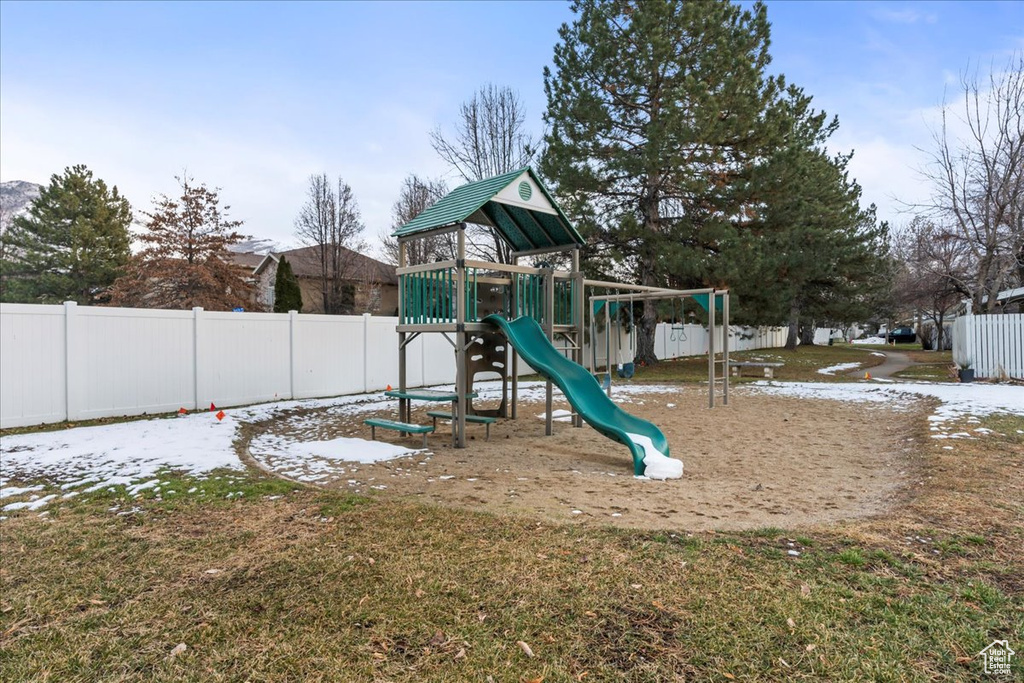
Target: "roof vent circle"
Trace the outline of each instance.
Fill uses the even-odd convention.
[[[529,182],[525,181],[520,182],[518,186],[518,191],[519,195],[523,201],[529,201],[532,195],[532,188]]]

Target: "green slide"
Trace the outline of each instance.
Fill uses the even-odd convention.
[[[510,322],[499,315],[489,315],[483,321],[499,328],[523,359],[537,372],[557,385],[577,412],[585,421],[602,434],[627,446],[632,453],[635,474],[661,479],[681,477],[683,463],[669,458],[669,443],[658,427],[619,408],[604,392],[595,377],[583,367],[569,360],[551,344],[539,324],[532,318],[524,316]]]

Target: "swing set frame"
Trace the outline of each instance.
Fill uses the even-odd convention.
[[[681,290],[665,289],[591,280],[585,280],[585,285],[620,291],[627,288],[629,293],[621,294],[590,295],[587,311],[590,315],[590,335],[593,351],[588,360],[591,373],[597,375],[596,350],[596,321],[599,314],[595,312],[594,303],[603,302],[607,348],[604,389],[611,396],[612,357],[611,352],[611,302],[628,302],[632,313],[632,304],[638,301],[648,302],[692,298],[708,312],[708,391],[709,408],[714,408],[718,385],[722,386],[721,397],[723,405],[728,405],[729,395],[729,375],[728,371],[729,355],[729,290],[712,288]],[[717,349],[717,329],[722,328],[721,348]],[[716,310],[721,310],[721,322],[716,321]],[[622,322],[616,319],[616,331]],[[616,333],[616,343],[618,346],[620,335]],[[631,334],[635,336],[635,322]]]

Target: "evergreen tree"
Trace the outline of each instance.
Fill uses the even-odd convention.
[[[737,243],[738,222],[752,206],[750,175],[767,153],[777,145],[782,125],[771,116],[783,83],[767,76],[769,27],[764,6],[758,2],[748,11],[725,0],[694,2],[659,0],[633,4],[616,0],[579,0],[572,6],[578,18],[570,25],[562,25],[554,54],[554,73],[545,70],[547,148],[541,166],[545,175],[556,183],[560,195],[589,201],[588,214],[599,217],[596,240],[607,243],[628,266],[639,285],[688,287],[725,285],[727,272],[719,256],[725,245]],[[649,306],[644,312],[638,338],[638,362],[656,362],[653,345],[655,310]]]
[[[155,203],[154,212],[147,213],[146,232],[138,238],[146,247],[132,258],[124,274],[112,286],[112,301],[114,305],[152,308],[185,309],[200,306],[210,310],[230,310],[236,307],[252,307],[252,287],[239,268],[230,262],[227,247],[247,238],[235,231],[243,222],[227,220],[226,212],[230,207],[220,208],[219,189],[208,189],[205,184],[196,185],[190,177],[177,178],[182,192],[178,199],[162,195]]]
[[[3,257],[0,263],[0,299],[7,302],[56,303],[69,300],[88,305],[106,301],[108,288],[128,262],[130,255],[130,236],[128,230],[132,217],[129,201],[118,194],[117,186],[110,188],[82,164],[64,169],[63,175],[52,175],[49,185],[32,204],[27,215],[15,218],[7,234],[3,236]]]
[[[284,256],[282,256],[277,268],[275,284],[274,312],[281,313],[286,313],[292,310],[302,312],[302,300],[299,282],[290,264]]]
[[[757,219],[748,222],[736,245],[722,253],[732,272],[733,291],[741,303],[740,313],[747,322],[766,324],[789,323],[788,348],[796,348],[798,329],[808,331],[803,343],[811,342],[816,321],[825,327],[871,317],[873,309],[888,291],[887,226],[876,223],[873,206],[865,211],[860,208],[860,186],[848,177],[847,166],[853,154],[829,156],[824,144],[838,127],[838,121],[809,108],[810,101],[797,89],[792,87],[778,105],[780,117],[788,121],[782,145],[753,173],[751,187],[759,207]]]

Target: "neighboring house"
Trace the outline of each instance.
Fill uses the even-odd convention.
[[[247,310],[256,311],[272,311],[272,305],[266,306],[261,303],[263,300],[259,295],[259,288],[260,284],[254,274],[255,269],[261,264],[265,257],[265,255],[252,252],[232,252],[228,251],[228,261],[234,264],[244,273],[243,277],[249,284],[253,286],[254,295],[256,298],[252,306],[246,306]],[[273,290],[273,283],[271,283],[271,290]]]
[[[319,252],[319,247],[305,247],[261,256],[252,254],[236,254],[236,256],[255,256],[260,260],[252,269],[258,305],[269,311],[273,310],[275,284],[278,264],[282,256],[286,258],[299,282],[303,305],[302,313],[324,313]],[[395,267],[359,253],[346,249],[344,282],[354,288],[354,314],[369,313],[376,315],[391,316],[397,315],[398,301],[398,278],[395,272]]]
[[[1017,287],[1017,288],[1000,291],[997,295],[996,300],[996,308],[991,312],[999,314],[1003,314],[1024,313],[1024,287]],[[958,308],[958,313],[970,315],[972,312],[972,302],[967,299],[963,300]],[[987,304],[988,300],[986,295],[982,300],[982,304]]]

